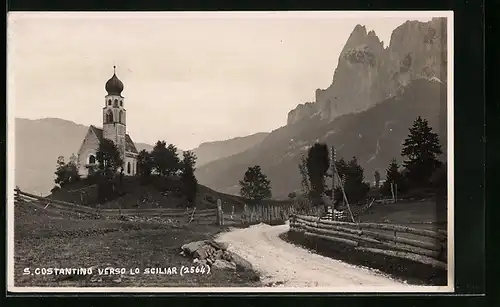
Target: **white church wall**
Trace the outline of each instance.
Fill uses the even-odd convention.
[[[124,171],[125,175],[130,176],[132,176],[136,174],[136,158],[130,157],[125,157],[125,167]],[[130,173],[129,170],[129,163],[130,165]]]
[[[84,177],[88,175],[88,170],[86,167],[89,161],[89,157],[93,154],[94,158],[99,146],[99,141],[96,135],[89,129],[87,134],[83,141],[80,149],[78,153],[78,166],[79,174]]]

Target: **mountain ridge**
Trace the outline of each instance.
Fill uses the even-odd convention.
[[[63,156],[67,162],[71,154],[76,154],[90,126],[55,117],[34,119],[15,117],[15,184],[21,187],[24,191],[40,194],[48,194],[54,183],[57,157]],[[266,133],[256,133],[249,136],[233,138],[234,139],[212,142],[205,142],[193,150],[198,157],[197,166],[201,165],[239,152],[257,144],[265,137]],[[154,144],[136,142],[136,146],[139,151],[143,150],[152,151]],[[182,156],[182,149],[178,153]]]
[[[288,113],[287,124],[293,123],[302,119],[317,115],[330,120],[345,114],[355,113],[363,111],[386,99],[396,95],[412,81],[420,78],[446,80],[447,58],[447,39],[446,18],[434,18],[427,22],[409,20],[393,30],[389,44],[384,48],[383,44],[377,36],[374,31],[367,32],[366,27],[358,24],[354,28],[340,53],[330,86],[325,89],[316,89],[315,94],[315,101],[300,104]]]
[[[372,173],[377,169],[383,177],[391,159],[395,158],[401,163],[401,145],[415,119],[419,115],[428,120],[430,125],[439,136],[445,153],[441,158],[446,160],[446,103],[446,84],[423,79],[419,79],[410,83],[402,93],[381,102],[365,111],[341,116],[332,121],[317,116],[284,126],[273,131],[258,145],[236,155],[209,163],[197,169],[196,175],[200,183],[223,193],[239,194],[238,182],[248,167],[258,164],[271,181],[274,198],[284,199],[292,191],[300,192],[300,177],[298,166],[300,159],[315,142],[322,142],[335,147],[337,158],[351,159],[355,155],[364,170],[365,180],[372,181]]]

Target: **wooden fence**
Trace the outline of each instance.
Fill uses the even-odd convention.
[[[241,215],[241,223],[245,225],[249,225],[259,223],[261,222],[269,224],[279,223],[283,223],[290,218],[290,217],[295,211],[295,207],[292,205],[257,204],[245,204],[244,207],[243,212]]]
[[[334,221],[318,219],[317,217],[304,215],[292,215],[290,219],[290,231],[299,232],[309,239],[324,239],[339,244],[344,244],[359,251],[381,254],[388,256],[403,258],[422,263],[443,269],[447,269],[447,231],[439,230],[418,229],[399,225],[368,223],[354,223]]]
[[[112,217],[127,216],[151,216],[167,218],[188,218],[189,222],[196,220],[210,220],[217,222],[218,211],[215,209],[197,210],[196,208],[192,209],[174,209],[166,208],[144,209],[104,209],[88,207],[73,203],[48,198],[21,191],[21,190],[15,188],[15,201],[21,203],[31,203],[38,207],[43,206],[43,209],[55,211],[62,213],[104,216]]]
[[[291,201],[276,201],[274,202],[264,201],[257,203],[249,204],[245,204],[242,212],[237,218],[233,211],[230,216],[232,220],[238,219],[244,225],[250,225],[259,223],[274,224],[280,224],[290,219],[292,215],[297,214],[321,216],[328,216],[324,206],[312,206],[308,200],[295,200]],[[339,218],[338,213],[336,218]]]

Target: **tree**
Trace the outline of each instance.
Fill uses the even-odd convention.
[[[291,192],[288,194],[288,198],[291,199],[295,199],[297,197],[296,192]]]
[[[167,174],[168,162],[169,159],[167,151],[167,146],[165,141],[157,141],[157,142],[154,147],[151,154],[152,158],[152,165],[154,170],[161,176],[163,176]]]
[[[264,199],[271,198],[272,195],[271,190],[271,182],[267,178],[267,176],[263,174],[261,169],[259,165],[257,165],[248,168],[244,175],[243,180],[240,180],[239,183],[241,188],[240,191],[241,196],[251,199],[256,200],[260,200]]]
[[[167,158],[166,169],[167,175],[171,175],[177,172],[181,167],[180,162],[181,162],[178,155],[178,150],[176,146],[172,144],[169,144],[166,150],[167,154]]]
[[[363,168],[359,165],[356,157],[354,157],[347,164],[343,158],[335,162],[337,172],[341,180],[338,184],[343,186],[344,193],[343,194],[342,189],[339,185],[335,189],[335,201],[338,205],[338,203],[344,202],[344,194],[345,192],[349,204],[354,204],[358,203],[363,200],[364,200],[369,190],[369,184],[364,182],[364,172]]]
[[[382,194],[386,196],[392,196],[391,183],[393,186],[394,192],[399,194],[403,188],[403,177],[400,171],[400,167],[397,162],[396,159],[392,159],[390,164],[386,171],[386,180],[382,186],[381,189]]]
[[[194,173],[195,171],[195,165],[197,157],[195,155],[192,151],[183,151],[183,159],[181,163],[181,181],[183,185],[187,199],[189,204],[195,204],[198,183]]]
[[[188,166],[194,170],[197,168],[195,168],[197,157],[192,151],[186,151],[184,152],[183,153],[183,159],[181,165],[181,167],[185,167]]]
[[[57,160],[57,165],[55,173],[56,177],[54,181],[58,187],[62,187],[70,183],[80,180],[80,176],[78,172],[77,164],[77,160],[76,155],[72,154],[68,163],[65,163],[64,156],[59,156]]]
[[[180,159],[179,159],[176,146],[172,144],[167,145],[165,141],[157,141],[154,147],[152,152],[153,168],[157,171],[159,175],[163,176],[167,176],[171,175],[175,173],[179,170],[180,166]]]
[[[427,120],[423,119],[419,116],[414,122],[412,127],[409,130],[409,135],[404,141],[401,154],[408,159],[404,161],[404,165],[408,172],[408,178],[411,185],[419,188],[428,186],[430,178],[436,169],[442,164],[437,158],[442,152],[437,133],[432,132],[432,128],[428,124]]]
[[[329,168],[330,161],[328,148],[326,144],[316,143],[309,149],[306,164],[307,172],[309,179],[311,196],[314,202],[319,202],[322,196],[325,192],[325,177]]]
[[[122,171],[124,163],[123,159],[117,147],[114,142],[109,139],[103,138],[99,145],[98,149],[96,153],[96,158],[99,165],[99,169],[109,175],[115,175],[118,171]]]
[[[307,160],[305,156],[301,156],[301,163],[298,165],[300,174],[301,174],[301,189],[304,195],[309,196],[310,192],[310,188],[309,179],[307,172]]]
[[[364,200],[369,190],[369,185],[364,180],[364,169],[359,165],[356,157],[353,157],[348,166],[348,171],[347,176],[344,187],[347,195],[349,203],[356,204]]]
[[[375,169],[374,175],[375,183],[375,187],[378,189],[380,186],[380,174],[377,169],[376,171]]]
[[[153,166],[153,162],[152,155],[147,151],[143,149],[139,153],[137,157],[137,166],[138,170],[137,174],[142,178],[146,180],[150,177],[152,170]]]
[[[115,182],[116,173],[120,172],[120,179],[123,174],[124,162],[119,150],[113,141],[103,138],[98,147],[96,154],[96,158],[98,162],[98,169],[94,175],[97,182],[98,190],[98,196],[100,201],[106,201],[112,198],[116,195]]]

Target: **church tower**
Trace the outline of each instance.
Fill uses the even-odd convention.
[[[126,132],[126,111],[124,107],[124,98],[121,94],[124,88],[123,84],[116,75],[116,66],[114,66],[114,75],[106,82],[105,87],[107,94],[105,97],[105,105],[103,109],[103,137],[112,140],[117,146],[123,158],[125,156]]]

